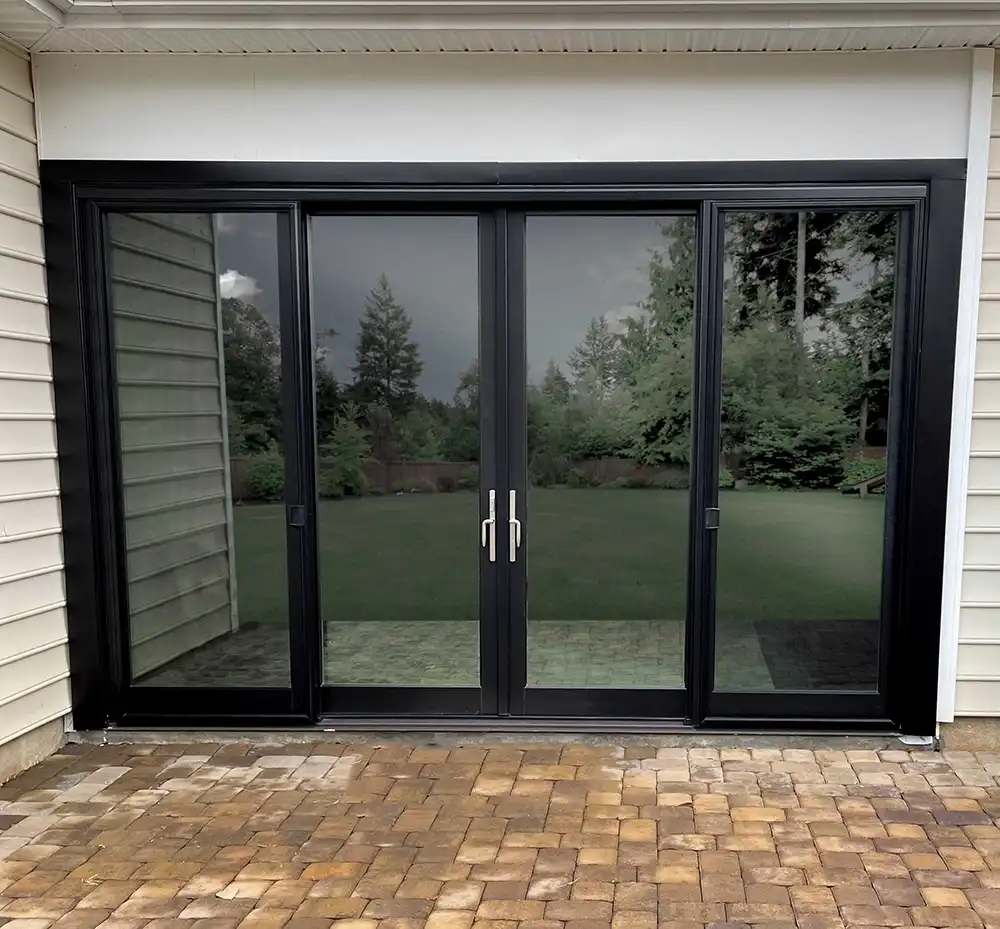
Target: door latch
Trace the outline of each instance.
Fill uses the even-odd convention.
[[[489,562],[496,562],[496,492],[493,488],[488,491],[488,517],[481,522],[481,546],[488,549]]]
[[[705,530],[715,530],[719,529],[720,523],[720,511],[717,507],[705,508]]]
[[[517,556],[517,551],[521,543],[521,522],[516,516],[516,490],[509,490],[508,512],[509,520],[509,538],[508,542],[509,560],[512,563],[516,562]]]

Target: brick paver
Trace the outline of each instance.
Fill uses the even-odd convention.
[[[835,929],[889,927],[1000,927],[1000,755],[887,751],[674,748],[566,745],[435,747],[375,743],[272,746],[241,743],[222,745],[120,745],[68,748],[0,789],[0,920],[7,929],[353,929],[735,929]]]

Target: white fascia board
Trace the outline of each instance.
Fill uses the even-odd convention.
[[[720,2],[676,2],[672,0],[422,0],[228,0],[76,0],[65,17],[63,27],[114,28],[430,28],[467,29],[554,28],[717,30],[865,29],[1000,26],[1000,6],[975,0],[960,3],[926,2],[902,3],[895,0],[875,4],[848,0],[814,0],[792,3],[775,0],[753,3],[736,0]]]

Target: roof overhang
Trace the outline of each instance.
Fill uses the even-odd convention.
[[[345,52],[771,52],[956,48],[1000,45],[1000,6],[993,0],[641,0],[0,0],[0,33],[32,52],[102,52],[231,54]]]

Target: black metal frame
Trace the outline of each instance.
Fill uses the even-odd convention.
[[[442,209],[420,208],[404,202],[377,205],[353,204],[335,209],[317,204],[301,213],[308,238],[308,220],[325,216],[449,216],[476,217],[478,229],[480,409],[479,510],[484,514],[488,508],[488,489],[501,486],[503,443],[501,436],[504,420],[500,403],[504,356],[497,351],[504,301],[503,285],[505,211],[483,209],[483,203],[467,207],[450,205]],[[444,686],[362,685],[320,681],[318,688],[319,711],[323,715],[393,714],[417,716],[497,716],[501,704],[498,653],[501,647],[499,620],[500,573],[491,569],[485,549],[479,547],[480,640],[480,686]],[[311,409],[315,395],[311,368],[307,375],[309,396],[305,406]],[[316,572],[314,586],[318,603],[321,596],[321,572]],[[317,611],[306,615],[318,618],[309,625],[318,631],[323,627]],[[322,255],[307,254],[307,266],[312,267],[311,258],[322,261]],[[315,493],[309,499],[314,512],[318,503]],[[322,654],[323,642],[316,641],[317,654]],[[308,343],[311,354],[314,342],[311,332]],[[315,461],[316,449],[310,449],[310,460]]]
[[[480,721],[455,718],[455,726],[491,725],[486,714],[524,714],[502,726],[613,727],[613,721],[593,719],[611,713],[625,729],[675,728],[681,707],[670,698],[649,710],[667,691],[542,691],[522,697],[523,660],[498,631],[495,669],[483,665],[485,687],[472,702],[418,688],[338,688],[331,704],[317,678],[317,611],[315,526],[316,492],[307,273],[307,214],[314,211],[465,209],[492,218],[480,229],[482,295],[495,299],[494,322],[480,339],[494,361],[495,423],[483,422],[483,447],[499,478],[506,473],[520,491],[526,474],[517,426],[525,387],[516,375],[524,310],[510,281],[517,277],[525,210],[698,210],[699,220],[698,290],[695,341],[695,385],[703,399],[695,413],[689,584],[689,628],[684,665],[691,699],[684,715],[693,725],[726,728],[892,729],[927,734],[934,725],[952,382],[966,163],[943,161],[539,165],[267,164],[43,161],[41,166],[63,512],[73,705],[76,727],[87,730],[112,725],[278,726],[310,724],[335,708],[345,725],[438,725],[451,713],[479,714]],[[908,285],[905,363],[893,376],[905,401],[899,408],[895,482],[898,505],[891,526],[892,580],[885,633],[892,640],[878,694],[716,693],[712,691],[714,538],[703,517],[716,498],[718,335],[721,211],[746,206],[834,209],[890,207],[901,211],[911,244],[899,281]],[[283,367],[293,373],[283,399],[297,450],[286,464],[290,502],[306,507],[306,526],[288,529],[293,686],[287,691],[185,691],[130,687],[121,630],[121,588],[112,372],[108,366],[107,321],[103,318],[101,212],[113,210],[271,210],[281,215]],[[515,567],[510,584],[481,587],[497,618],[512,613],[519,579]]]

